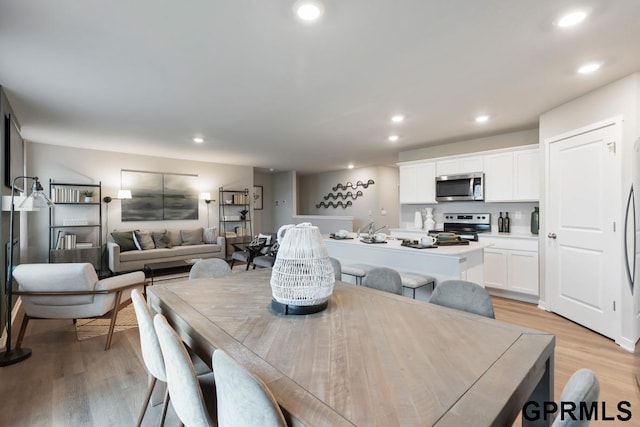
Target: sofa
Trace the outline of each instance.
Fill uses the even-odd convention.
[[[225,237],[215,236],[215,228],[195,228],[191,229],[132,230],[126,231],[113,231],[108,237],[107,244],[109,269],[114,273],[119,273],[140,270],[144,269],[144,264],[183,260],[211,258],[218,258],[225,259]]]

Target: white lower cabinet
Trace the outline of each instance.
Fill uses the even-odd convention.
[[[536,239],[501,238],[481,237],[483,242],[492,244],[492,246],[484,249],[484,268],[485,286],[494,289],[505,291],[504,296],[509,296],[508,292],[514,292],[538,297],[539,293],[538,250],[538,243]]]

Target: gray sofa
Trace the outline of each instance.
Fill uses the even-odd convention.
[[[178,229],[163,229],[161,230],[153,230],[146,232],[154,235],[166,232],[165,244],[159,244],[159,246],[171,246],[158,248],[151,243],[150,248],[139,249],[138,243],[132,249],[130,243],[122,240],[122,236],[133,231],[110,233],[107,243],[109,269],[114,273],[142,270],[145,264],[182,260],[212,258],[218,258],[225,259],[225,237],[208,237],[205,232],[200,240],[192,236],[197,235],[197,229],[182,230]],[[203,243],[209,241],[214,243]],[[205,231],[201,227],[199,230]]]

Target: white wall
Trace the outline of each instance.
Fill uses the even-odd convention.
[[[211,225],[218,226],[219,186],[228,189],[253,189],[253,168],[166,158],[73,148],[43,144],[29,143],[27,147],[27,174],[38,176],[48,194],[49,179],[59,182],[90,183],[102,182],[102,196],[110,196],[115,198],[120,187],[121,169],[171,173],[198,174],[200,191],[210,192],[215,201],[209,204]],[[139,229],[169,227],[173,228],[186,227],[207,227],[207,206],[203,200],[199,203],[199,220],[179,221],[121,222],[120,200],[113,200],[109,205],[109,229]],[[33,212],[28,217],[28,262],[48,262],[48,214],[44,212]],[[103,203],[103,225],[106,224],[105,205]]]
[[[258,185],[263,187],[263,210],[254,210],[254,214],[253,219],[254,223],[254,227],[253,231],[254,235],[263,232],[273,232],[277,231],[274,222],[274,199],[273,178],[273,174],[262,173],[254,171],[254,185]]]
[[[538,133],[538,128],[496,135],[468,140],[462,140],[439,145],[432,145],[416,149],[404,151],[399,153],[399,162],[427,159],[480,152],[485,151],[532,144],[537,144],[539,140]]]
[[[631,75],[577,98],[541,115],[540,120],[540,148],[545,160],[548,155],[545,141],[555,136],[621,115],[624,117],[622,144],[625,150],[622,159],[622,182],[635,182],[636,194],[636,210],[640,191],[640,181],[639,170],[640,156],[638,152],[640,141],[640,73],[637,72]],[[621,284],[621,319],[622,337],[630,345],[636,342],[640,336],[640,258],[636,253],[636,286],[634,295],[631,294],[625,278]],[[544,263],[545,245],[541,243],[540,248],[541,272],[541,303],[544,307],[546,289]],[[543,219],[544,205],[544,189],[542,189],[541,200],[541,224],[540,235],[547,235]],[[626,200],[622,196],[618,207],[620,213],[624,212]],[[640,221],[636,221],[636,238],[640,240]],[[620,259],[620,268],[624,260]],[[626,188],[621,192],[626,194]]]

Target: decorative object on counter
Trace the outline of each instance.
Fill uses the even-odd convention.
[[[497,222],[498,222],[498,232],[503,232],[504,230],[504,219],[502,215],[502,212],[500,212],[499,215]]]
[[[93,191],[87,190],[88,191],[84,191],[84,202],[87,203],[92,203],[93,201]]]
[[[240,220],[246,220],[246,216],[249,211],[246,209],[244,209],[239,212],[240,214]]]
[[[425,211],[426,211],[424,225],[424,230],[429,231],[434,230],[435,228],[436,223],[433,216],[433,212],[434,208],[426,208]]]
[[[309,223],[303,223],[296,225],[291,224],[280,227],[278,234],[279,249],[273,268],[270,282],[272,290],[272,309],[277,313],[286,315],[315,313],[324,310],[328,304],[328,300],[332,293],[335,279],[332,265],[319,228]]]
[[[337,194],[330,193],[326,196],[323,196],[324,200],[328,200],[330,198],[334,200],[341,198],[342,200],[346,200],[347,198],[351,197],[352,200],[356,200],[359,196],[363,196],[363,191],[359,190],[355,193],[351,193],[353,192],[349,191],[344,194],[341,192],[335,193]]]
[[[422,216],[420,211],[415,211],[414,218],[414,228],[418,229],[422,229],[423,224],[422,220]]]
[[[530,228],[532,234],[537,235],[538,235],[539,229],[539,207],[534,207],[534,211],[531,213],[531,217]]]
[[[339,207],[346,208],[353,205],[352,201],[348,200],[345,204],[341,201],[335,202],[332,201],[326,202],[323,201],[318,204],[314,205],[318,208],[324,207],[327,208],[331,207],[335,208]]]
[[[353,189],[357,189],[359,187],[368,188],[369,185],[372,185],[376,183],[371,179],[370,179],[365,183],[361,181],[357,181],[355,185],[350,182],[348,182],[344,185],[340,183],[339,183],[334,187],[331,189],[334,191],[341,189],[345,190],[349,188]]]
[[[510,231],[510,219],[508,213],[509,212],[505,212],[504,225],[504,232],[509,233]]]

